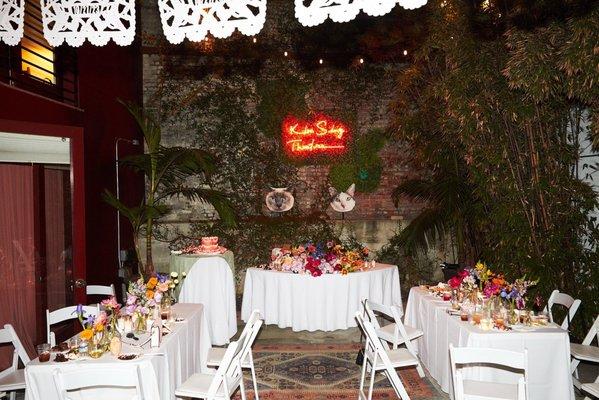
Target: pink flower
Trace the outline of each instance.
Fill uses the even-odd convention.
[[[107,314],[105,311],[101,311],[98,315],[95,322],[97,324],[105,325],[108,319]]]
[[[463,278],[460,277],[456,275],[450,279],[449,279],[448,283],[451,287],[455,289],[459,288],[462,282]]]
[[[111,298],[103,300],[101,303],[102,306],[106,308],[116,309],[121,306],[117,303],[116,298],[117,297],[112,296]]]

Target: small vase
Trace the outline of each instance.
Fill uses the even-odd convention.
[[[514,302],[510,302],[510,307],[508,315],[508,320],[511,326],[512,325],[516,325],[519,321],[519,317],[518,313],[515,309],[515,307]]]
[[[140,314],[138,314],[135,321],[135,332],[138,333],[145,333],[147,330],[147,316]]]

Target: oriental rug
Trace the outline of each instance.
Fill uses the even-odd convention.
[[[295,400],[346,400],[358,398],[358,388],[361,370],[355,363],[356,355],[362,346],[356,342],[345,344],[255,344],[253,351],[260,398],[266,400],[288,399]],[[421,379],[415,368],[399,370],[399,375],[412,400],[436,400],[447,399],[447,395],[442,394],[432,385],[427,377]],[[377,373],[373,399],[396,399],[397,397],[386,377],[381,373]],[[248,400],[254,398],[250,376],[248,371],[244,381]],[[238,391],[234,399],[241,399]]]

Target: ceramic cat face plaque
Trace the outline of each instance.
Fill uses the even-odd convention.
[[[58,46],[65,42],[72,46],[81,46],[86,39],[91,43],[97,46],[106,45],[111,38],[117,44],[122,46],[131,44],[135,36],[135,0],[41,0],[42,13],[44,30],[44,35],[49,44],[53,46]]]
[[[9,45],[17,45],[23,36],[24,18],[24,0],[0,0],[0,42],[3,42]]]
[[[282,212],[289,211],[294,205],[294,196],[285,188],[270,188],[273,190],[267,194],[265,199],[267,208],[271,211],[280,213]]]
[[[334,188],[330,188],[329,191],[333,199],[330,204],[333,209],[338,212],[343,213],[351,211],[355,208],[356,204],[354,197],[355,191],[355,184],[353,184],[344,192],[338,193]]]
[[[202,41],[209,32],[217,38],[227,38],[237,29],[245,35],[255,35],[260,32],[264,24],[266,15],[266,0],[158,0],[164,34],[169,42],[176,44],[182,42],[185,37],[192,41]]]

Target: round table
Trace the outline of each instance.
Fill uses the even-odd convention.
[[[371,270],[344,275],[338,274],[325,274],[319,277],[308,275],[249,268],[246,273],[242,305],[242,320],[247,321],[253,309],[260,310],[264,318],[265,324],[275,324],[282,328],[291,327],[293,331],[333,331],[357,326],[354,313],[361,310],[360,301],[367,298],[379,303],[401,307],[401,299],[399,275],[396,265],[377,264]]]
[[[178,299],[180,303],[195,303],[204,304],[210,336],[214,345],[223,345],[229,343],[230,338],[236,334],[237,328],[235,286],[233,273],[229,265],[223,257],[202,257],[197,259],[183,281]]]
[[[226,261],[235,277],[234,253],[228,249],[225,253],[217,255],[197,254],[170,254],[170,261],[168,266],[158,267],[159,272],[166,273],[177,272],[180,276],[183,271],[188,274],[194,264],[201,258],[209,258],[218,257],[222,258]],[[178,298],[181,288],[180,284],[175,290],[175,297]]]

